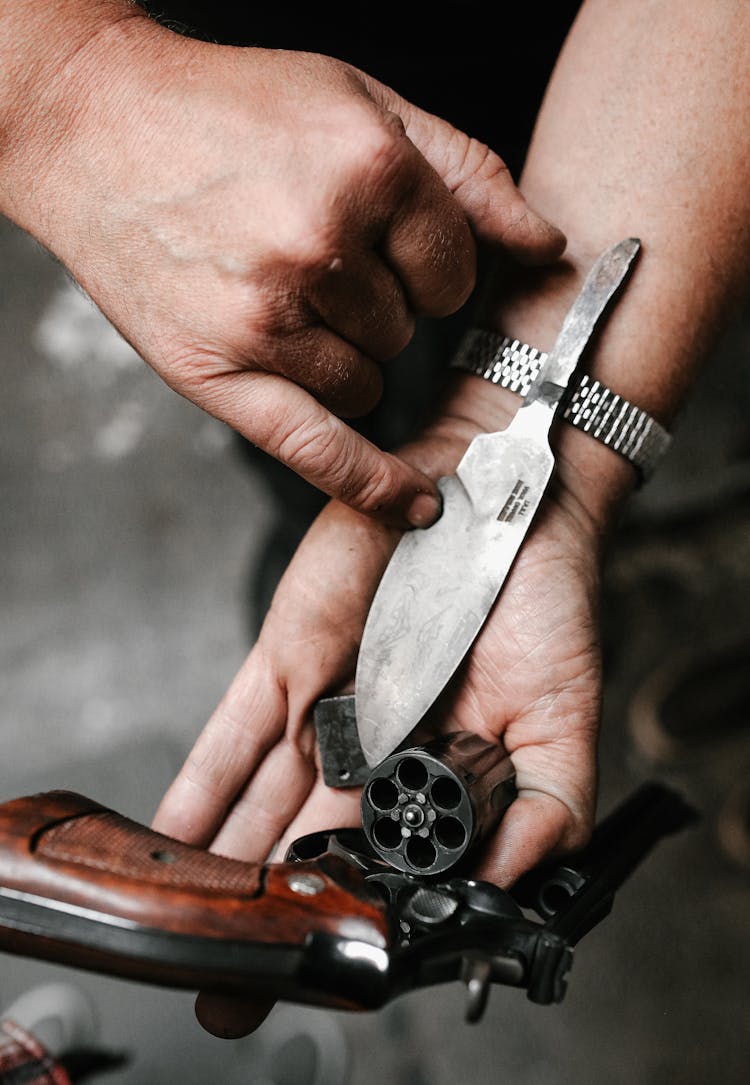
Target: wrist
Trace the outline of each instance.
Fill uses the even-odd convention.
[[[658,285],[671,278],[668,256],[642,240],[637,262],[623,291],[614,300],[586,349],[581,368],[625,399],[636,404],[663,425],[668,425],[676,414],[689,386],[688,367],[676,364],[692,357],[696,351],[692,333],[686,327],[684,340],[665,342],[657,337],[665,317],[658,295]],[[546,267],[513,269],[512,279],[498,275],[489,286],[477,323],[486,328],[499,330],[545,352],[552,348],[568,311],[579,292],[588,273],[607,241],[601,240],[594,244],[573,240],[561,261]]]
[[[637,484],[638,476],[633,466],[616,452],[562,421],[557,419],[550,433],[550,442],[555,458],[556,466],[550,492],[580,520],[584,529],[603,539],[618,521],[623,505]],[[461,425],[470,439],[476,432],[489,432],[504,429],[523,403],[519,395],[475,376],[458,372],[451,376],[441,408],[441,421],[434,423],[436,427]]]
[[[682,399],[684,382],[670,354],[680,345],[658,341],[648,327],[653,308],[653,283],[664,275],[657,256],[647,251],[639,255],[635,272],[590,341],[550,435],[557,462],[557,474],[602,532],[607,532],[619,517],[622,506],[634,487],[648,478],[669,446],[670,438],[664,424],[672,419]],[[556,340],[564,320],[597,256],[581,248],[582,255],[570,255],[547,268],[515,269],[509,282],[497,276],[491,282],[476,322],[477,327],[463,340],[455,361],[460,368],[478,375],[481,388],[473,397],[484,397],[491,413],[500,403],[503,418],[516,410]]]

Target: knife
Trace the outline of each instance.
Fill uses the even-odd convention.
[[[479,632],[505,580],[539,506],[555,466],[549,442],[549,431],[570,379],[599,318],[625,278],[640,247],[639,239],[627,238],[603,253],[596,261],[568,313],[554,345],[514,418],[505,430],[476,436],[471,442],[454,475],[438,480],[444,506],[441,518],[428,529],[407,532],[400,541],[384,573],[368,613],[356,668],[355,695],[357,728],[365,759],[372,768],[393,752],[421,720],[455,672]]]

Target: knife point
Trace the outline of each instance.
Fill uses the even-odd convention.
[[[641,240],[636,237],[629,237],[620,243],[620,248],[627,252],[631,259],[637,253],[641,246]]]

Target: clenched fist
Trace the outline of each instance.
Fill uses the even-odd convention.
[[[502,247],[523,261],[545,261],[561,253],[563,236],[529,209],[497,155],[347,64],[316,54],[222,46],[175,35],[123,0],[81,3],[32,0],[0,9],[0,40],[12,41],[0,102],[3,128],[0,146],[0,208],[54,253],[145,360],[174,388],[325,491],[355,508],[399,523],[428,524],[438,512],[434,484],[425,474],[372,446],[340,419],[369,411],[381,394],[381,365],[406,347],[417,315],[450,315],[466,301],[475,283],[475,239]]]

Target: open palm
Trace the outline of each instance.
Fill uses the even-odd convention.
[[[400,533],[334,501],[318,516],[282,578],[256,644],[198,740],[160,806],[153,824],[159,831],[238,859],[265,860],[274,849],[279,858],[293,838],[317,830],[359,824],[359,790],[334,790],[324,785],[316,750],[311,708],[319,698],[343,688],[353,679],[359,645],[371,599]],[[478,858],[476,874],[506,886],[552,851],[583,843],[591,827],[595,800],[595,754],[600,688],[596,613],[598,560],[596,536],[562,486],[556,483],[545,502],[494,609],[462,667],[441,698],[435,714],[441,728],[474,730],[490,740],[502,737],[515,765],[518,796]],[[434,476],[453,471],[474,430],[465,420],[447,418],[403,453]],[[196,1012],[205,1028],[220,1035],[242,1035],[258,1025],[271,1006],[263,1002],[200,996]]]
[[[256,645],[198,740],[161,806],[154,823],[159,830],[239,859],[265,859],[277,843],[281,852],[293,837],[322,828],[358,823],[358,793],[325,787],[316,756],[311,710],[316,700],[344,687],[353,677],[359,643],[370,601],[400,534],[332,501],[311,527],[280,584]],[[555,847],[570,847],[585,839],[592,819],[595,793],[595,743],[600,689],[596,615],[597,565],[594,539],[566,507],[563,494],[552,492],[540,513],[492,613],[463,666],[442,697],[438,715],[444,728],[475,730],[490,739],[503,738],[516,768],[519,796],[481,858],[480,873],[506,885]],[[414,445],[409,454],[439,473],[453,468],[465,445],[465,435],[447,435],[446,428]]]

